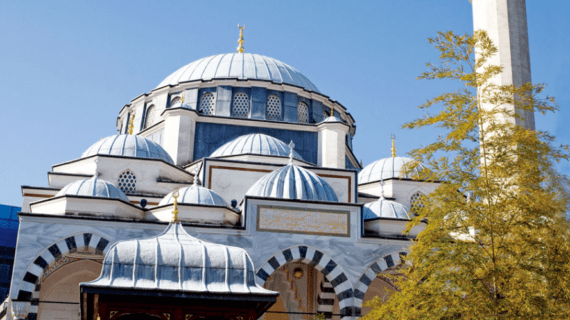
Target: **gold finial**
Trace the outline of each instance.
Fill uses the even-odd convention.
[[[174,199],[174,203],[172,223],[178,223],[178,213],[179,213],[177,205],[178,205],[177,199],[179,196],[179,189],[177,188],[176,187],[173,191],[172,195]]]
[[[393,133],[391,136],[392,142],[392,146],[391,151],[392,157],[394,157],[395,159],[396,155],[395,141],[395,137],[396,137]]]
[[[330,112],[330,116],[333,117],[334,117],[334,107],[335,106],[331,105]]]
[[[238,41],[239,47],[238,45],[237,52],[240,53],[244,53],[244,49],[243,45],[244,41],[243,34],[243,29],[245,29],[246,25],[245,27],[245,23],[243,27],[240,27],[239,23],[238,26],[238,27],[240,30],[240,37]]]
[[[135,112],[134,109],[129,123],[128,130],[128,134],[131,135],[133,134],[134,126]]]
[[[184,91],[182,91],[180,95],[181,105],[184,101]]]

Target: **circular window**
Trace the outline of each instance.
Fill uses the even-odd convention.
[[[126,193],[132,193],[136,191],[136,177],[131,171],[127,170],[120,175],[118,181],[118,185],[119,189]]]

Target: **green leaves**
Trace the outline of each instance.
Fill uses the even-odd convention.
[[[496,85],[493,81],[501,72],[501,67],[489,63],[497,50],[485,32],[477,31],[473,36],[442,32],[428,41],[440,52],[438,64],[427,64],[427,71],[417,78],[429,80],[442,79],[458,82],[460,89],[428,99],[420,108],[426,112],[424,116],[405,124],[404,128],[415,129],[432,126],[442,129],[442,134],[436,141],[409,153],[415,160],[427,166],[416,178],[431,181],[446,181],[423,201],[423,206],[416,211],[418,215],[408,224],[407,231],[424,220],[428,221],[427,229],[418,236],[407,258],[409,267],[402,269],[402,274],[394,279],[400,288],[385,302],[373,301],[374,308],[364,319],[529,319],[538,318],[553,319],[570,318],[570,226],[565,216],[569,201],[570,180],[554,170],[553,163],[569,158],[569,146],[553,146],[554,137],[547,132],[530,130],[519,125],[524,119],[524,111],[544,113],[559,110],[553,97],[542,98],[543,84],[515,86]]]

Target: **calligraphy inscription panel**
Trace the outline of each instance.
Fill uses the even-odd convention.
[[[258,206],[257,230],[260,231],[293,233],[350,237],[350,215],[348,211],[325,210],[309,210],[302,208],[279,207],[269,206]]]

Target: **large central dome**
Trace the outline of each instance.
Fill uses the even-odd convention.
[[[246,53],[232,53],[228,54],[221,54],[208,57],[195,61],[181,68],[169,76],[159,84],[157,88],[169,85],[175,85],[181,82],[197,80],[228,79],[261,80],[270,81],[277,83],[282,83],[302,87],[310,91],[319,92],[316,86],[302,74],[290,66],[280,61],[261,55]]]

